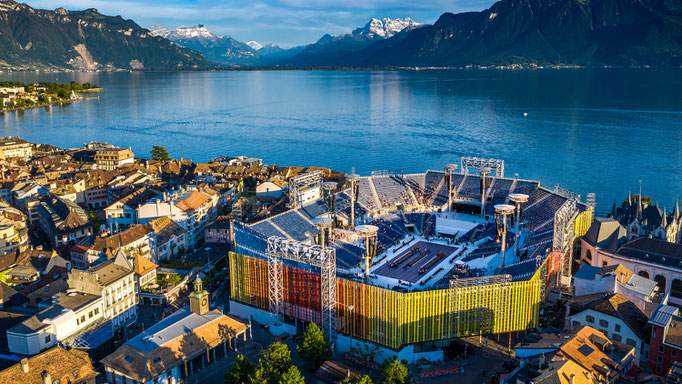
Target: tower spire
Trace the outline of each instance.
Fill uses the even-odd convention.
[[[628,205],[632,206],[630,205],[632,205],[631,193],[632,192],[628,191]]]
[[[667,222],[667,218],[666,207],[664,207],[663,210],[661,225],[664,229],[668,226]]]
[[[678,220],[680,215],[679,205],[679,201],[677,198],[676,201],[673,213],[673,218],[676,220]]]
[[[617,209],[616,205],[616,201],[614,198],[614,200],[610,215],[611,218],[615,218],[616,214],[616,209]]]

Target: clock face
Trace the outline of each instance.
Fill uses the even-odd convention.
[[[207,305],[207,299],[205,298],[203,298],[201,302],[202,307],[203,306]]]

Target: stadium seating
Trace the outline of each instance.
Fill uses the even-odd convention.
[[[387,208],[395,206],[396,204],[413,205],[414,203],[409,190],[403,181],[398,176],[378,176],[372,178],[376,190],[382,206]]]
[[[287,232],[287,234],[296,240],[300,241],[304,241],[308,239],[306,232],[313,235],[317,235],[318,231],[313,225],[302,217],[295,211],[289,211],[273,217],[269,219],[273,223],[283,230]]]

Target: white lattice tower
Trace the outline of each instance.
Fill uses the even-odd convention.
[[[336,336],[336,307],[337,303],[336,290],[336,257],[334,248],[308,244],[271,235],[267,240],[268,270],[270,309],[271,313],[281,321],[282,310],[281,305],[283,298],[282,275],[282,260],[289,260],[319,268],[321,287],[321,306],[320,310],[321,318],[321,327],[330,340],[334,340]]]
[[[572,250],[573,242],[575,239],[575,220],[578,214],[577,201],[574,199],[569,199],[555,212],[553,240],[552,246],[554,252],[560,252],[562,256],[561,265],[559,275],[565,277],[571,277]],[[564,279],[559,278],[556,280],[560,281]]]

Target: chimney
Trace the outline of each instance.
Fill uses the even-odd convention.
[[[43,379],[43,383],[46,384],[52,384],[51,375],[47,370],[46,370],[42,372],[41,375]]]
[[[23,369],[24,374],[28,374],[29,370],[29,362],[27,358],[23,358],[22,360],[21,358],[22,371]]]
[[[571,374],[570,377],[570,384],[575,384],[575,374]]]

